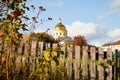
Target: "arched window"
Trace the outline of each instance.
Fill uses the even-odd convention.
[[[65,33],[62,34],[65,36]]]
[[[60,31],[60,35],[63,35],[61,33]]]
[[[55,34],[58,35],[58,33]]]

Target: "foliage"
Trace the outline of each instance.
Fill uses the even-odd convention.
[[[2,36],[1,40],[3,44],[4,45],[1,45],[3,49],[2,49],[1,53],[2,55],[3,61],[1,61],[0,65],[2,65],[1,71],[5,70],[4,71],[4,73],[1,73],[0,78],[1,76],[1,80],[2,79],[8,80],[11,79],[11,75],[14,80],[16,76],[15,72],[16,73],[15,67],[16,65],[14,59],[15,61],[15,54],[17,53],[13,53],[14,48],[16,50],[18,43],[22,37],[22,35],[19,31],[19,30],[23,30],[23,31],[27,30],[27,26],[24,21],[25,20],[29,20],[29,18],[28,18],[24,15],[26,10],[30,10],[29,9],[26,5],[26,0],[2,0],[0,3],[1,8],[0,11],[0,30],[2,34]],[[4,59],[5,56],[5,61]]]
[[[26,4],[27,0],[0,0],[0,44],[1,42],[0,46],[1,50],[0,51],[0,79],[5,80],[27,80],[25,79],[34,80],[36,77],[36,72],[34,69],[32,72],[31,67],[32,63],[26,63],[26,60],[25,63],[21,63],[19,68],[17,68],[16,59],[16,57],[20,56],[22,57],[24,56],[19,55],[18,48],[20,46],[20,42],[23,37],[22,33],[19,32],[21,31],[25,31],[29,30],[28,27],[30,25],[27,25],[26,21],[30,20],[25,13],[25,12],[30,10],[30,8],[26,6]],[[30,33],[32,33],[35,28],[35,23],[37,23],[38,15],[39,17],[40,12],[47,10],[41,6],[39,8],[38,14],[34,17],[32,19],[32,23]],[[53,20],[49,16],[47,20]],[[32,5],[31,7],[34,9],[36,8]],[[27,41],[26,39],[24,43]],[[43,22],[44,21],[40,22],[43,23]],[[28,39],[30,39],[29,36]]]
[[[26,6],[26,0],[11,0],[13,1],[6,0],[2,0],[1,5],[4,4],[4,5],[2,9],[1,14],[2,18],[1,16],[0,21],[1,22],[0,27],[4,37],[8,39],[12,37],[14,37],[14,41],[20,37],[19,29],[20,31],[20,29],[25,30],[27,30],[26,26],[27,26],[23,21],[27,19],[28,21],[29,17],[28,19],[25,15],[24,16],[26,9],[30,9]]]
[[[59,56],[57,55],[58,53],[61,54],[64,52],[60,50],[62,49],[58,49],[60,48],[58,47],[55,49],[51,48],[44,51],[44,53],[43,57],[40,62],[40,64],[37,70],[37,73],[38,79],[43,80],[57,80],[55,79],[60,80],[65,80],[68,78],[64,75],[66,72],[66,67],[65,69],[64,65],[58,64],[59,62]],[[57,54],[54,53],[58,52],[57,53]],[[52,62],[54,63],[51,63]]]
[[[41,32],[39,33],[33,33],[31,36],[32,40],[35,40],[47,43],[50,42],[51,43],[55,42],[54,38],[46,32]]]
[[[87,45],[87,41],[84,36],[75,36],[74,39],[74,45],[78,45],[82,46],[83,45]]]

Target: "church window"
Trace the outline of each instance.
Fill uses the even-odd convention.
[[[55,34],[58,35],[58,33]]]
[[[60,34],[61,36],[61,31]]]

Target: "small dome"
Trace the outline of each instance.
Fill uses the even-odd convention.
[[[65,26],[62,24],[61,19],[62,18],[59,18],[59,22],[58,23],[55,27],[54,30],[67,31]]]
[[[54,30],[58,30],[67,31],[64,25],[60,22],[55,26]]]
[[[67,32],[66,28],[62,23],[60,18],[59,21],[55,27],[54,27],[53,31],[53,35],[56,40],[58,37],[66,37],[67,36]]]

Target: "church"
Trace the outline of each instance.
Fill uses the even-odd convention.
[[[62,44],[64,44],[66,42],[72,43],[73,42],[72,38],[67,36],[67,32],[68,32],[66,28],[62,23],[61,18],[59,18],[59,20],[55,27],[54,26],[53,32],[53,36],[55,40],[57,40]]]

